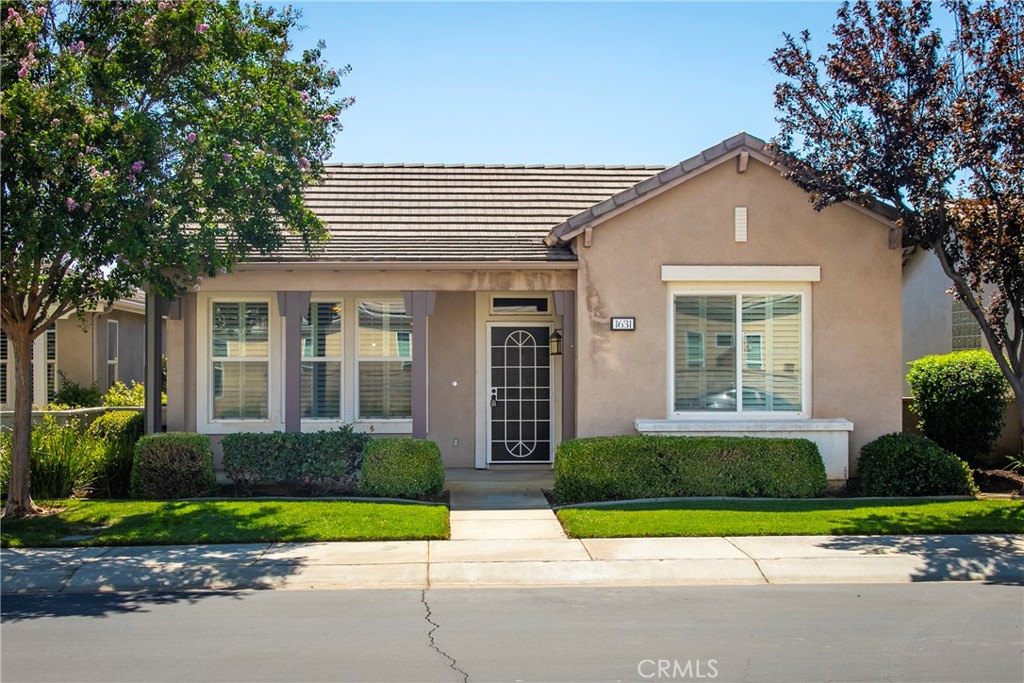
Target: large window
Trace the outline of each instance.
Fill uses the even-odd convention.
[[[341,302],[325,302],[313,301],[301,323],[302,360],[301,377],[301,396],[302,418],[307,419],[340,419],[342,406],[342,353],[343,345],[342,330],[343,308]]]
[[[712,295],[676,295],[673,301],[674,356],[673,410],[679,412],[740,413],[744,412],[797,413],[803,411],[803,297],[799,294],[716,294]],[[741,341],[741,348],[737,348],[736,339]]]
[[[406,314],[402,301],[360,301],[357,305],[357,358],[359,419],[411,419],[412,339],[411,317]]]
[[[212,401],[212,418],[217,420],[230,419],[268,420],[269,366],[270,349],[268,302],[213,302],[212,307],[211,357],[213,382]]]

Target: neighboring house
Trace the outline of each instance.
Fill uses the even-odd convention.
[[[891,340],[900,336],[900,238],[885,212],[846,204],[815,213],[805,193],[772,169],[762,141],[741,133],[676,166],[486,166],[346,164],[327,166],[322,185],[308,189],[308,206],[322,218],[332,237],[312,258],[297,243],[211,280],[171,305],[166,330],[168,361],[168,428],[218,436],[237,431],[317,430],[349,423],[378,434],[404,434],[435,439],[449,468],[551,462],[557,443],[570,437],[636,433],[804,436],[820,444],[830,480],[846,479],[862,444],[900,428],[900,353]]]
[[[144,299],[141,293],[136,297],[120,300],[111,305],[84,312],[82,319],[74,311],[57,321],[35,340],[33,348],[33,404],[42,406],[52,401],[59,387],[59,372],[69,380],[85,386],[95,384],[104,392],[116,381],[143,381],[144,363]],[[0,331],[0,410],[13,410],[15,391],[14,355],[5,332]]]

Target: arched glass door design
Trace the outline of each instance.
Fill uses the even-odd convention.
[[[490,355],[488,405],[490,420],[490,463],[538,462],[552,462],[552,377],[549,349],[549,327],[522,325],[494,325],[489,329]]]

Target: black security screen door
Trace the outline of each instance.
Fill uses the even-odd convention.
[[[551,462],[551,373],[549,351],[549,329],[545,327],[522,326],[518,327],[492,327],[490,331],[491,376],[488,400],[491,419],[491,463],[526,462]]]

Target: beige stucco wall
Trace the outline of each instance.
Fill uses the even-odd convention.
[[[94,348],[93,333],[95,316],[87,313],[82,320],[73,314],[69,319],[58,320],[56,324],[57,340],[57,367],[69,380],[86,387],[92,384],[97,378],[94,371]]]
[[[952,285],[934,254],[928,251],[918,250],[911,256],[903,270],[902,295],[902,371],[904,396],[909,396],[909,388],[905,379],[908,363],[926,355],[950,353],[951,349],[952,313],[952,295],[945,293]]]
[[[901,251],[888,248],[888,230],[879,222],[850,207],[836,206],[816,214],[804,193],[766,165],[752,159],[745,173],[738,174],[735,160],[729,160],[593,228],[593,246],[579,248],[578,292],[579,302],[578,420],[580,436],[632,433],[637,418],[662,419],[668,417],[668,287],[661,279],[661,265],[820,265],[821,281],[812,285],[812,418],[847,418],[855,424],[849,445],[854,461],[861,445],[882,434],[901,429],[901,378],[900,317]],[[748,207],[749,237],[745,244],[734,241],[734,207]],[[636,332],[610,332],[610,316],[636,316]]]
[[[475,296],[473,292],[438,292],[434,314],[429,320],[428,354],[429,358],[428,377],[428,438],[438,442],[444,462],[447,467],[474,467],[476,398],[475,393],[476,352],[475,345]],[[453,445],[457,438],[458,446]]]

